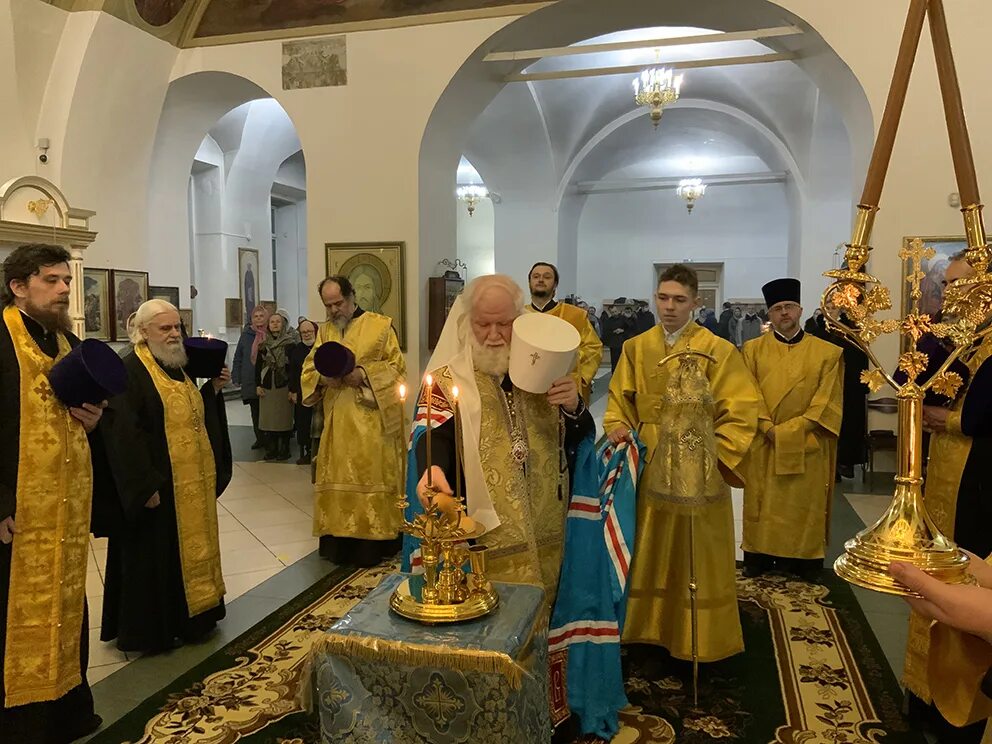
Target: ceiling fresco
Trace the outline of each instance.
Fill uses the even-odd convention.
[[[532,4],[533,0],[410,0],[207,0],[208,4],[194,35],[198,39],[246,33],[289,30],[309,26],[383,22],[398,19],[408,19],[415,22],[419,16],[443,13],[486,10],[510,6]],[[422,22],[430,22],[428,17]]]
[[[153,26],[163,26],[172,21],[190,0],[134,0],[137,12],[144,21]]]

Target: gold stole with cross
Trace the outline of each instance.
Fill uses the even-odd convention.
[[[171,466],[182,572],[189,616],[194,616],[219,605],[225,591],[221,568],[216,497],[216,472],[214,456],[204,423],[204,405],[200,392],[188,378],[178,381],[168,376],[156,361],[145,343],[135,345],[135,352],[146,368],[161,399],[164,411],[165,431]]]
[[[83,619],[93,474],[90,448],[84,428],[55,397],[47,377],[53,365],[71,351],[65,335],[58,334],[58,355],[54,360],[45,355],[30,335],[16,306],[7,306],[2,317],[11,337],[19,369],[20,420],[16,495],[16,533],[13,540],[5,644],[5,706],[10,707],[58,699],[81,683],[80,634]]]

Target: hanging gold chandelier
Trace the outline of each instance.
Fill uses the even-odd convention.
[[[655,129],[659,124],[665,107],[674,103],[679,99],[683,75],[674,75],[672,68],[653,67],[644,70],[633,80],[634,100],[640,106],[647,106],[650,110],[650,117]]]
[[[706,185],[700,178],[682,179],[676,190],[676,194],[678,198],[682,199],[686,202],[687,210],[691,214],[697,200],[701,198],[706,192]]]
[[[898,468],[895,492],[888,510],[876,523],[849,540],[834,567],[837,574],[849,582],[875,591],[906,596],[914,593],[891,577],[887,570],[894,560],[910,563],[949,584],[971,583],[967,555],[937,528],[925,509],[922,493],[922,412],[924,395],[929,389],[954,398],[964,380],[949,368],[959,358],[966,360],[980,341],[992,333],[992,276],[987,271],[992,254],[986,240],[977,180],[942,0],[912,0],[883,118],[870,165],[851,241],[846,247],[845,266],[825,273],[835,281],[826,289],[820,306],[829,325],[863,349],[875,367],[862,374],[862,381],[874,392],[887,383],[896,390],[898,405]],[[867,271],[873,226],[923,26],[928,16],[957,180],[961,197],[967,243],[966,260],[976,271],[974,275],[953,282],[946,288],[942,323],[920,312],[920,261],[933,253],[918,240],[900,252],[899,257],[910,264],[909,280],[913,307],[903,319],[878,319],[875,314],[891,309],[890,291]],[[908,350],[899,357],[898,367],[909,379],[901,385],[879,362],[869,346],[876,337],[897,332],[907,341]],[[920,379],[930,360],[916,345],[925,334],[932,334],[952,349],[947,359],[929,379]]]
[[[488,189],[484,186],[478,185],[467,185],[456,188],[456,198],[465,203],[470,217],[473,216],[479,201],[490,196]]]

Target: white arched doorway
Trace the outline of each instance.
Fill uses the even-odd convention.
[[[698,44],[698,51],[674,47],[662,49],[662,59],[685,59],[754,54],[797,54],[795,59],[759,65],[688,70],[683,102],[666,116],[701,134],[720,117],[719,131],[732,136],[761,166],[748,175],[777,173],[776,195],[778,271],[799,276],[817,296],[822,271],[831,267],[833,249],[849,230],[856,176],[866,163],[873,136],[871,113],[863,91],[847,66],[802,19],[765,0],[653,3],[637,0],[621,0],[607,8],[587,0],[566,0],[521,18],[494,35],[465,62],[439,100],[425,132],[420,155],[420,212],[421,278],[425,280],[440,259],[457,255],[453,172],[463,152],[490,183],[498,184],[501,202],[494,206],[496,270],[507,270],[520,280],[535,253],[560,264],[565,292],[582,289],[581,236],[584,212],[594,189],[580,189],[578,179],[599,180],[623,173],[625,159],[651,136],[663,143],[665,124],[654,133],[644,114],[636,111],[630,84],[633,74],[506,83],[505,76],[615,66],[619,61],[590,63],[586,56],[486,61],[487,54],[606,41],[794,27],[788,34],[729,44],[725,52],[707,48],[720,44]],[[642,256],[645,267],[676,256],[658,252]],[[655,245],[664,245],[667,227],[655,225]],[[673,198],[670,184],[661,184],[657,198]],[[646,62],[632,53],[634,64],[651,65],[653,57]],[[651,276],[634,266],[629,272]],[[714,186],[712,203],[722,187]]]

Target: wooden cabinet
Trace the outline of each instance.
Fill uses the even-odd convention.
[[[428,294],[428,349],[433,350],[436,346],[449,313],[455,300],[464,288],[464,281],[455,272],[447,272],[443,277],[429,277]]]

